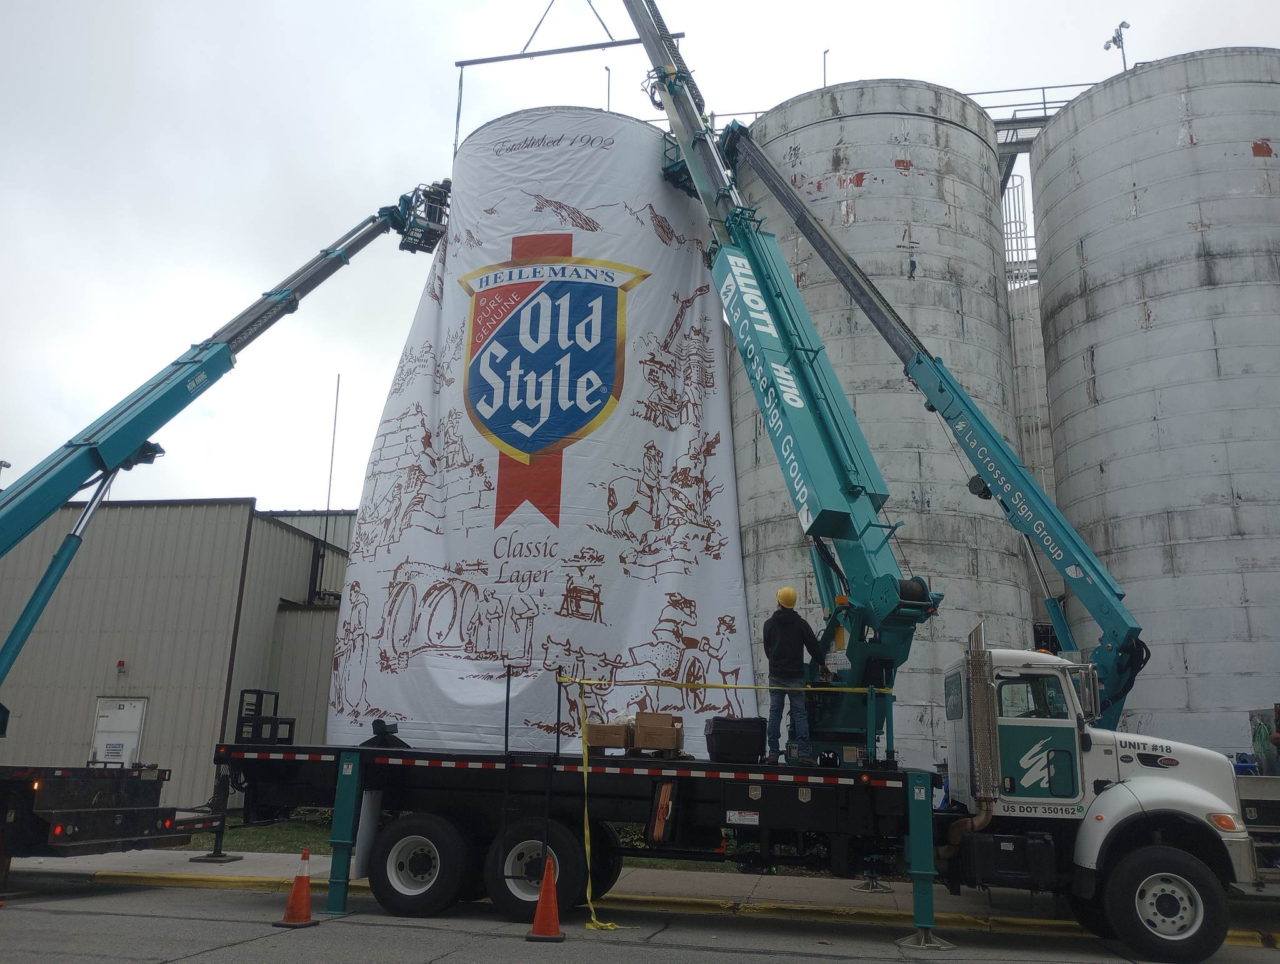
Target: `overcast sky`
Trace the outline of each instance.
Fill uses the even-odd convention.
[[[449,174],[458,81],[454,61],[520,51],[546,5],[544,0],[352,2],[0,0],[0,444],[4,487],[350,227],[414,185]],[[1121,69],[1118,55],[1101,49],[1120,19],[1127,19],[1131,63],[1219,45],[1280,46],[1280,17],[1274,0],[1136,0],[1041,3],[952,2],[802,4],[738,0],[664,0],[663,11],[671,30],[688,32],[682,47],[712,111],[762,110],[822,83],[822,50],[828,47],[828,83],[883,77],[913,77],[966,91],[1098,81]],[[428,257],[399,252],[393,239],[380,239],[240,356],[236,369],[155,436],[168,456],[119,480],[114,498],[257,497],[262,508],[318,508],[325,503],[335,376],[343,375],[332,504],[354,508],[387,389],[429,268]],[[640,90],[646,63],[638,47],[468,69],[462,109],[462,133],[513,109],[554,104],[605,106],[606,65],[612,69],[612,109],[649,119],[657,115]],[[531,49],[581,44],[605,38],[586,0],[556,0]],[[594,0],[614,37],[633,36],[621,0]]]

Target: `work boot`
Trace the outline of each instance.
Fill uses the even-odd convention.
[[[817,767],[817,761],[811,756],[802,756],[797,759],[796,764],[802,767]]]
[[[782,756],[780,752],[771,752],[763,755],[759,761],[764,765],[780,765],[782,762]]]

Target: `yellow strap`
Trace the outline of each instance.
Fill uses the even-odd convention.
[[[635,928],[622,928],[613,922],[602,922],[598,919],[593,902],[593,886],[591,866],[591,837],[588,804],[589,797],[588,786],[588,748],[585,724],[581,728],[581,742],[582,746],[584,794],[583,825],[587,875],[586,897],[591,919],[585,925],[586,929],[599,930],[633,929]],[[585,684],[579,680],[580,708],[585,704]]]
[[[576,683],[582,688],[586,686],[660,686],[683,689],[709,689],[775,691],[809,691],[817,693],[856,693],[865,694],[871,691],[866,687],[795,687],[741,684],[687,683],[673,682],[657,679],[630,681],[617,681],[588,679],[556,675],[558,683]],[[892,687],[874,689],[877,695],[892,694]]]

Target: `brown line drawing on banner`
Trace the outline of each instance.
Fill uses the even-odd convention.
[[[442,534],[446,511],[458,513],[467,532],[490,525],[494,485],[482,460],[475,459],[461,432],[461,414],[453,408],[432,427],[421,405],[415,402],[399,415],[382,421],[367,470],[365,496],[357,516],[350,554],[367,560],[397,545],[406,530],[416,527],[437,535]]]
[[[630,414],[668,431],[674,431],[681,425],[701,426],[705,397],[715,391],[714,355],[709,342],[710,326],[706,315],[677,341],[686,313],[696,300],[710,291],[710,285],[702,285],[689,298],[682,298],[677,291],[672,296],[678,308],[665,336],[660,342],[655,332],[647,332],[637,339],[633,351],[651,389],[648,395],[639,399]]]
[[[559,201],[549,199],[542,195],[525,191],[521,192],[535,200],[534,213],[539,213],[549,210],[555,215],[561,225],[571,224],[579,229],[590,232],[595,232],[601,229],[601,224],[577,208]]]

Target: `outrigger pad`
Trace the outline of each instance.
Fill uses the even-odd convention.
[[[937,950],[947,950],[954,949],[954,945],[936,936],[931,927],[918,927],[913,934],[895,941],[898,946],[920,949]]]

